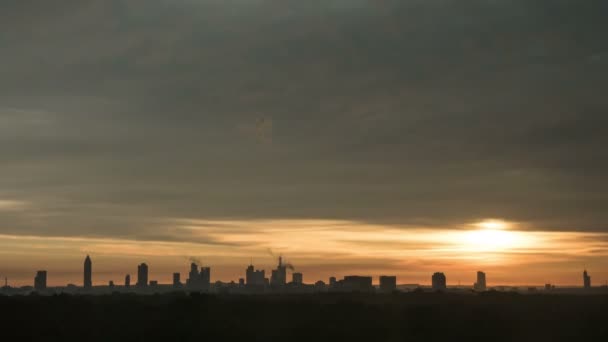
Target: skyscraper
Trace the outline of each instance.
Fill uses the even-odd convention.
[[[584,270],[583,275],[584,288],[586,289],[590,289],[591,287],[591,278],[588,274],[587,270]]]
[[[439,291],[446,290],[447,286],[447,281],[446,277],[444,273],[437,272],[433,274],[432,279],[432,286],[433,290]]]
[[[486,282],[486,275],[484,272],[478,271],[477,274],[477,281],[474,285],[474,289],[477,291],[486,291],[487,287]]]
[[[39,291],[43,291],[46,290],[47,286],[47,271],[42,270],[44,271],[37,271],[37,273],[34,280],[34,286],[35,290]]]
[[[283,286],[286,284],[287,276],[286,267],[282,262],[282,258],[280,255],[279,260],[279,262],[276,270],[272,270],[270,282],[272,286]]]
[[[138,273],[137,286],[140,287],[146,287],[148,284],[148,268],[147,264],[143,263],[138,266]]]
[[[254,282],[255,270],[253,265],[251,264],[247,267],[246,271],[246,275],[245,280],[247,285],[252,285]]]
[[[199,272],[198,266],[195,262],[191,264],[191,269],[189,273],[189,277],[187,280],[187,285],[189,289],[194,290],[201,290],[206,291],[210,289],[210,276],[211,272],[209,267],[201,267]]]
[[[201,267],[200,277],[201,285],[203,290],[208,291],[210,288],[211,280],[210,282],[211,276],[211,272],[210,267]]]
[[[246,270],[246,285],[250,287],[253,286],[264,286],[265,284],[265,271],[263,270],[255,270],[254,266],[253,265],[249,265]]]
[[[198,265],[195,263],[191,263],[191,269],[189,273],[189,276],[187,280],[187,286],[192,289],[196,289],[198,287],[199,279],[199,274]]]
[[[92,288],[92,263],[90,258],[88,254],[84,262],[84,279],[83,286],[84,284],[84,289],[88,290]]]
[[[126,288],[129,288],[130,286],[130,276],[128,273],[125,277],[125,284],[124,284]]]

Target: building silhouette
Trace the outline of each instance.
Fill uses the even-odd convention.
[[[484,272],[478,271],[477,274],[477,281],[474,285],[474,289],[477,291],[486,291],[487,287],[486,282],[486,275]]]
[[[590,289],[591,287],[591,278],[588,273],[587,270],[584,270],[583,275],[583,284],[585,289]]]
[[[337,281],[336,277],[330,277],[329,280],[329,285],[331,288],[336,287],[337,283]]]
[[[373,291],[372,277],[362,276],[345,276],[342,282],[342,289],[349,292],[369,292]]]
[[[445,274],[440,272],[437,272],[433,274],[432,279],[432,289],[438,291],[442,291],[447,289],[447,282]]]
[[[46,290],[47,286],[47,271],[43,270],[39,271],[38,270],[34,280],[34,287],[36,291],[42,291]]]
[[[89,255],[87,255],[84,262],[84,277],[83,286],[85,290],[90,290],[92,287],[92,263],[90,258]]]
[[[131,278],[130,280],[130,276],[128,273],[125,277],[125,281],[124,286],[127,288],[131,287],[130,286]]]
[[[200,273],[197,263],[191,263],[191,269],[189,273],[189,277],[187,280],[187,286],[190,290],[197,291],[208,291],[210,288],[210,284],[211,276],[210,278],[211,271],[209,267],[200,267]]]
[[[247,286],[251,287],[252,286],[264,286],[265,284],[265,271],[263,270],[255,270],[253,265],[249,265],[246,270],[246,276],[245,281]]]
[[[302,285],[303,283],[303,274],[301,273],[293,273],[292,278],[292,280],[293,284],[298,285]]]
[[[148,285],[148,272],[149,272],[147,264],[143,263],[138,266],[138,276],[136,285],[139,287],[147,287]]]
[[[200,273],[202,288],[204,290],[208,290],[210,289],[211,279],[211,272],[210,267],[201,267],[201,271]]]
[[[380,282],[380,289],[382,292],[389,293],[397,290],[397,283],[396,276],[380,276],[379,280]]]
[[[182,286],[181,281],[181,277],[180,273],[173,273],[173,287],[176,288],[180,288]]]
[[[283,264],[282,260],[282,256],[279,256],[279,262],[276,270],[272,270],[270,282],[271,286],[276,287],[280,287],[285,285],[286,284],[287,274],[287,269],[286,265]]]

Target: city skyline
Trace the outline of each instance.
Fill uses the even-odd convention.
[[[264,287],[277,289],[289,284],[294,285],[309,285],[335,286],[337,277],[332,276],[327,279],[321,279],[307,283],[303,281],[303,272],[296,272],[293,265],[283,260],[283,256],[281,254],[278,258],[278,266],[268,273],[263,269],[256,268],[252,259],[245,270],[243,276],[229,281],[215,280],[211,277],[211,267],[197,264],[198,260],[192,261],[186,282],[182,282],[181,272],[175,272],[171,274],[172,282],[168,283],[156,280],[150,280],[149,267],[145,262],[137,265],[135,289],[143,289],[150,286],[165,285],[171,285],[175,289],[179,289],[199,291],[210,291],[210,285],[216,283],[237,284],[241,287],[247,285],[250,289]],[[396,290],[398,285],[405,285],[431,288],[438,291],[444,290],[448,288],[469,288],[475,291],[481,292],[507,285],[507,284],[488,284],[485,271],[476,271],[476,283],[464,286],[458,278],[458,285],[450,284],[444,272],[433,272],[430,284],[399,281],[397,276],[391,275],[347,275],[339,283],[346,282],[352,280],[364,289],[368,286],[366,283],[377,285],[379,291],[384,293]],[[58,287],[79,287],[86,291],[91,291],[94,286],[102,287],[108,286],[112,288],[116,285],[113,279],[104,284],[92,284],[92,260],[88,254],[84,260],[83,275],[83,282],[81,286],[71,282]],[[32,287],[36,290],[45,290],[48,286],[48,270],[37,270]],[[579,286],[587,290],[593,288],[591,276],[586,268],[582,274],[582,282]],[[130,288],[130,274],[126,274],[123,287]],[[557,288],[555,283],[546,283],[545,288],[550,290]],[[608,288],[608,282],[594,286]],[[564,288],[571,287],[570,285],[558,284],[557,286]],[[8,288],[8,278],[5,278],[5,288]],[[378,282],[373,282],[376,277]],[[265,274],[271,274],[269,278]],[[287,279],[291,275],[292,279]],[[291,274],[287,270],[291,270]]]

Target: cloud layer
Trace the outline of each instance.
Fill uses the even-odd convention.
[[[608,45],[603,34],[608,30],[606,1],[526,0],[462,1],[315,1],[235,0],[63,1],[2,1],[0,25],[0,234],[108,237],[147,240],[187,240],[201,238],[176,232],[173,220],[327,219],[409,226],[453,227],[485,217],[503,218],[545,230],[607,231],[607,101]]]

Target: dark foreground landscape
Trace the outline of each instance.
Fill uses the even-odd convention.
[[[561,341],[608,340],[608,296],[528,295],[489,293],[478,295],[466,295],[423,293],[408,293],[389,295],[346,295],[342,294],[287,296],[216,296],[196,294],[181,294],[146,296],[127,295],[87,296],[58,295],[46,297],[33,295],[29,296],[0,297],[2,335],[12,341],[57,341],[61,340],[102,341],[132,340],[138,341],[327,341]]]

